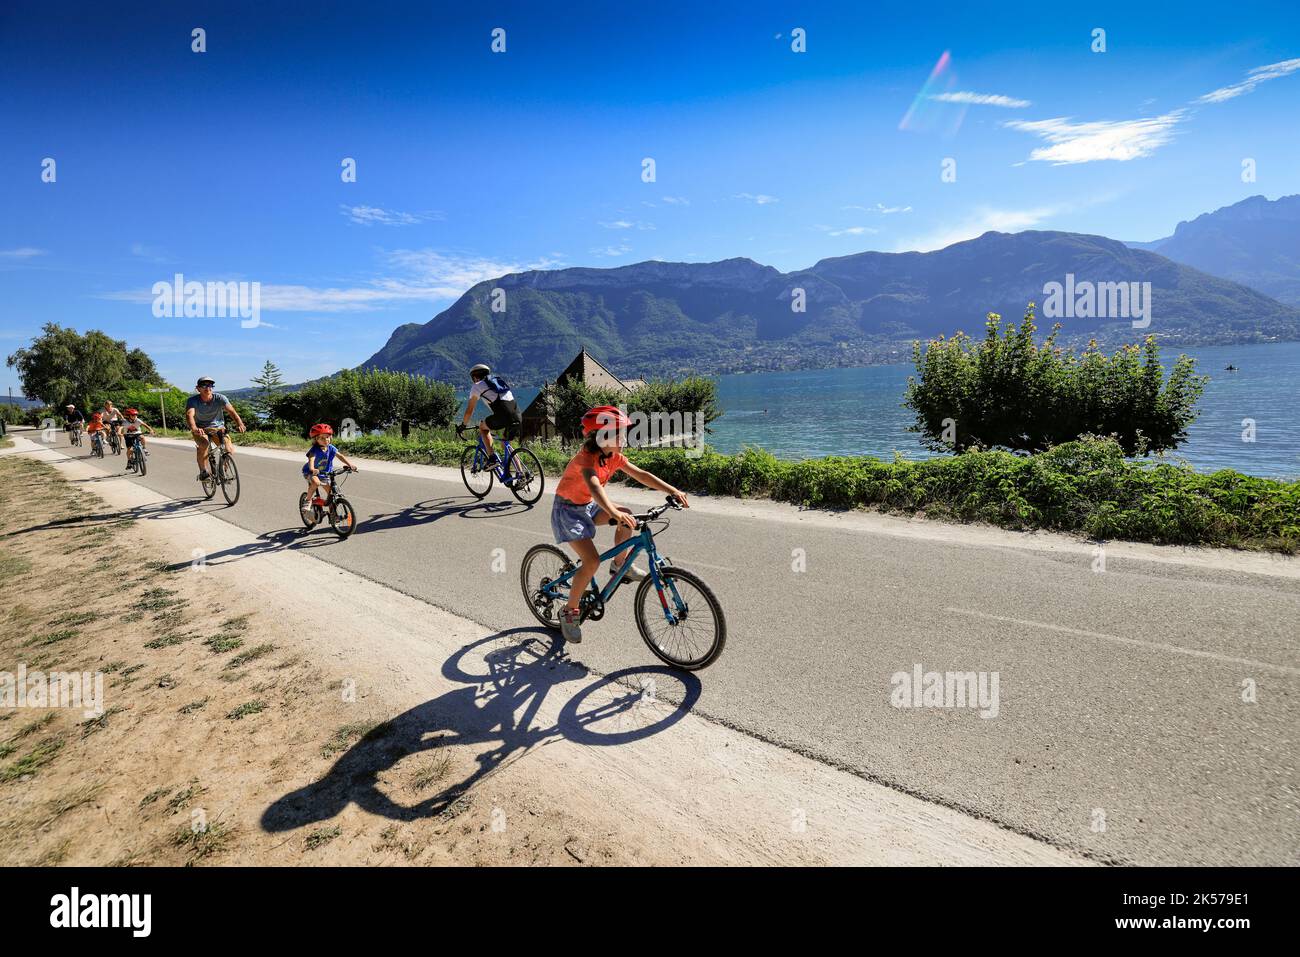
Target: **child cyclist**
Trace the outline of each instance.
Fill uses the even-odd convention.
[[[630,421],[622,411],[612,406],[599,406],[589,410],[581,420],[585,438],[582,448],[569,463],[556,489],[551,519],[556,542],[570,544],[582,563],[571,581],[568,603],[560,615],[562,635],[567,642],[581,642],[579,601],[600,565],[599,551],[593,541],[596,525],[609,523],[611,516],[618,522],[615,538],[615,545],[628,541],[637,525],[629,509],[613,504],[605,490],[605,485],[614,472],[620,471],[644,485],[667,493],[689,508],[685,494],[653,474],[630,463],[622,453],[621,448]],[[648,574],[634,565],[626,569],[625,580],[642,581]],[[627,556],[625,552],[611,560],[611,574],[617,574]]]
[[[303,467],[302,472],[308,483],[308,494],[302,506],[302,511],[310,514],[313,510],[313,502],[317,496],[321,483],[319,474],[332,472],[336,456],[347,467],[354,471],[359,471],[350,461],[330,440],[333,434],[332,426],[325,424],[318,424],[311,427],[309,434],[313,441],[313,446],[306,452],[307,462]]]
[[[125,418],[121,424],[124,441],[128,452],[126,470],[133,468],[135,464],[131,461],[130,450],[133,444],[137,442],[140,444],[140,450],[143,455],[148,455],[147,445],[142,430],[152,434],[153,430],[140,418],[137,410],[133,408],[127,408],[123,414]]]

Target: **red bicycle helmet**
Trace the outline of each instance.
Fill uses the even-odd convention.
[[[136,416],[139,414],[137,410],[133,408],[129,408],[125,410],[124,414],[128,416]]]
[[[620,431],[626,430],[631,424],[629,417],[615,406],[599,406],[591,409],[583,415],[581,422],[584,436],[601,429],[610,429]]]
[[[332,436],[334,434],[331,426],[327,424],[318,424],[313,426],[312,426],[309,432],[310,437],[314,438],[320,435],[328,435]]]

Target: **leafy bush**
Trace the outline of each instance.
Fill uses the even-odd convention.
[[[581,417],[590,408],[601,405],[623,406],[630,413],[657,413],[702,416],[706,426],[723,414],[717,400],[717,384],[715,380],[700,376],[689,376],[682,379],[651,380],[631,393],[613,389],[593,389],[578,381],[566,381],[555,388],[556,425],[560,435],[570,439],[581,438]]]
[[[1154,336],[1141,347],[1130,345],[1107,357],[1093,342],[1079,355],[1056,345],[1059,323],[1040,347],[1035,342],[1034,307],[1031,303],[1018,329],[1010,322],[1000,332],[1001,316],[988,313],[985,339],[978,344],[963,333],[930,341],[924,351],[918,341],[912,349],[918,376],[910,378],[904,403],[917,414],[911,431],[922,432],[924,445],[935,450],[962,451],[972,448],[1000,448],[1039,452],[1087,434],[1112,435],[1128,456],[1174,448],[1183,441],[1208,377],[1194,375],[1194,359],[1181,355],[1165,380]]]
[[[449,384],[403,373],[378,370],[346,370],[333,377],[305,385],[297,392],[274,394],[268,401],[271,416],[301,428],[304,435],[312,424],[323,422],[338,428],[344,419],[351,418],[362,431],[380,430],[396,426],[406,433],[411,427],[447,426],[457,408],[455,389]]]

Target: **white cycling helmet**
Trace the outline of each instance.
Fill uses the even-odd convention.
[[[470,370],[471,377],[478,378],[490,374],[491,370],[489,366],[482,363],[480,363],[473,366]]]

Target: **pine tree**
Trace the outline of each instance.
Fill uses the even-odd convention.
[[[269,417],[271,400],[275,393],[285,385],[281,372],[275,364],[268,359],[260,375],[252,378],[252,382],[259,388],[252,402],[255,409],[263,419]]]

